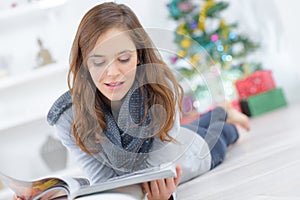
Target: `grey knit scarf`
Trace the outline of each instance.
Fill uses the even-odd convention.
[[[100,135],[104,136],[99,144],[95,147],[100,152],[94,155],[99,161],[115,169],[118,174],[121,174],[145,168],[146,166],[146,160],[154,139],[148,137],[155,133],[154,128],[149,128],[151,121],[150,111],[146,114],[146,119],[144,119],[144,100],[141,89],[137,81],[135,81],[132,87],[122,101],[122,104],[120,108],[119,115],[116,121],[109,106],[103,106],[104,110],[107,129]],[[57,121],[63,112],[72,106],[72,97],[69,91],[61,96],[52,106],[48,114],[47,119],[50,125],[54,125]],[[143,88],[146,98],[150,94]]]
[[[125,172],[138,170],[146,167],[146,162],[147,154],[150,150],[153,142],[153,138],[148,137],[154,134],[155,130],[149,127],[151,120],[150,112],[148,112],[144,120],[144,100],[141,89],[139,88],[137,80],[122,101],[122,104],[120,108],[119,115],[116,121],[112,111],[107,107],[104,108],[106,124],[107,124],[107,130],[103,133],[109,140],[101,142],[102,149],[105,153],[105,157],[111,166],[118,170],[124,171]],[[144,89],[145,96],[149,95],[147,91]]]

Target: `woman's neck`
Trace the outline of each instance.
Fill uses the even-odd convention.
[[[111,106],[111,110],[113,115],[116,121],[118,118],[119,114],[122,103],[121,99],[120,101],[111,101],[111,105],[109,106]]]
[[[124,98],[120,100],[116,101],[112,101],[110,100],[106,97],[99,91],[100,98],[103,100],[104,106],[108,107],[111,111],[113,116],[116,121],[117,121],[119,114],[121,106],[123,102]]]

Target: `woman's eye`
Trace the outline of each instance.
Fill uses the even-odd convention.
[[[130,57],[121,57],[123,58],[119,58],[119,60],[121,63],[125,63],[129,61],[130,59]]]
[[[93,63],[94,66],[101,66],[105,64],[105,62],[103,61],[98,61],[94,60]]]

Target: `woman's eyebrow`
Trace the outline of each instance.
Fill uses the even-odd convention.
[[[106,57],[104,55],[94,54],[93,54],[88,57]]]
[[[131,53],[135,50],[131,50],[127,49],[129,50],[124,50],[119,52],[116,54],[114,55],[117,56],[125,53],[129,53],[127,52]]]
[[[128,52],[131,53],[135,50],[123,50],[115,54],[115,56],[121,55]],[[93,54],[89,57],[107,57],[105,55],[95,54]]]

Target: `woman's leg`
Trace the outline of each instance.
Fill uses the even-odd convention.
[[[190,124],[182,125],[182,126],[194,131],[200,135],[207,143],[210,149],[211,154],[212,158],[211,169],[215,168],[218,165],[223,162],[226,154],[227,147],[237,141],[238,137],[239,137],[238,132],[235,126],[231,124],[226,123],[226,114],[223,108],[217,108],[200,117],[200,119],[194,121]]]
[[[248,131],[250,130],[249,117],[244,114],[240,112],[234,108],[228,102],[224,105],[222,105],[202,115],[197,119],[190,123],[191,124],[205,128],[209,128],[210,123],[218,121],[223,121],[231,124],[235,124],[240,126],[244,128],[244,129]]]
[[[190,124],[197,127],[201,127],[207,129],[212,122],[221,121],[225,122],[227,118],[227,115],[225,111],[222,107],[216,107],[216,108],[212,110],[207,112],[202,115],[197,119],[191,122]]]

